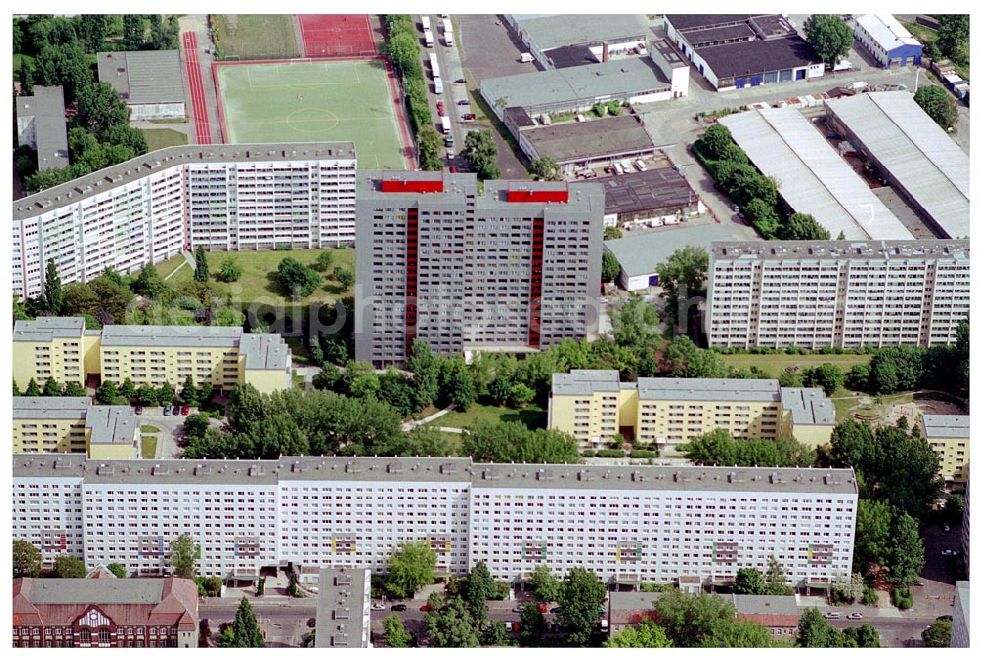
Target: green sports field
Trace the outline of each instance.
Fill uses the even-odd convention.
[[[218,67],[217,74],[229,143],[328,141],[351,141],[355,143],[359,168],[406,168],[401,132],[392,100],[388,76],[382,61],[337,61],[326,62],[223,65]]]

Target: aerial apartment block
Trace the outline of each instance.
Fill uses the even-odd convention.
[[[195,326],[139,326],[109,325],[100,330],[86,330],[83,317],[45,317],[15,323],[13,338],[13,378],[22,389],[33,379],[41,385],[51,376],[58,382],[74,381],[84,384],[88,375],[99,375],[101,380],[119,384],[129,377],[138,385],[146,383],[160,387],[165,383],[180,387],[190,376],[198,386],[208,381],[219,389],[228,390],[238,383],[252,384],[264,394],[291,387],[291,355],[288,347],[279,334],[250,334],[237,327]]]
[[[128,273],[196,247],[217,250],[338,247],[354,243],[354,198],[356,159],[352,143],[265,144],[178,146],[157,150],[13,202],[12,286],[15,294],[27,297],[40,293],[48,258],[55,261],[62,283],[89,281],[109,267]]]
[[[955,483],[967,483],[970,463],[970,423],[968,415],[941,415],[923,414],[921,418],[925,437],[939,459],[939,473],[946,482]]]
[[[733,582],[740,567],[766,569],[770,555],[783,565],[792,585],[825,586],[851,572],[858,487],[852,469],[613,466],[542,464],[479,464],[465,458],[393,458],[283,457],[277,460],[174,460],[94,461],[79,455],[13,456],[13,539],[26,539],[42,549],[47,562],[59,555],[81,556],[88,565],[120,561],[131,574],[150,575],[169,573],[169,543],[185,532],[201,545],[200,575],[251,580],[262,566],[345,567],[384,572],[390,555],[402,542],[427,541],[435,551],[440,573],[467,574],[474,563],[483,560],[499,580],[522,580],[543,564],[559,577],[574,567],[587,567],[606,582],[694,580],[698,584]]]
[[[640,377],[634,382],[621,382],[617,370],[574,370],[569,373],[553,375],[548,412],[548,427],[573,435],[581,445],[609,443],[619,433],[628,441],[653,443],[657,445],[676,446],[717,429],[727,430],[736,438],[759,439],[793,437],[813,446],[828,443],[835,423],[834,407],[821,389],[781,388],[776,380]]]
[[[14,397],[13,399],[13,452],[29,454],[52,453],[86,453],[93,459],[124,459],[137,458],[139,449],[139,421],[129,406],[92,405],[89,397]]]
[[[710,346],[743,348],[760,347],[849,348],[893,346],[904,344],[926,346],[955,343],[957,327],[969,311],[970,281],[969,240],[921,240],[917,241],[756,241],[715,243],[711,244],[706,329]]]
[[[360,173],[358,185],[357,279],[355,321],[356,357],[380,367],[403,363],[417,338],[426,342],[437,352],[470,354],[478,351],[530,353],[566,338],[588,338],[596,335],[604,206],[603,188],[591,183],[487,181],[480,195],[474,173],[382,171]]]

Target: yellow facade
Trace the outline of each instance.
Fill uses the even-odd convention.
[[[290,376],[286,371],[270,370],[243,370],[244,383],[252,385],[262,394],[266,394],[291,388]]]
[[[164,382],[180,388],[189,375],[198,386],[207,381],[226,390],[241,382],[238,351],[236,347],[225,348],[213,347],[161,347],[137,346],[133,347],[117,346],[110,348],[102,346],[100,350],[101,379],[120,384],[129,376],[137,386],[146,383],[155,386],[162,386]]]
[[[933,451],[939,456],[939,474],[946,480],[958,483],[964,483],[968,480],[970,455],[969,448],[970,439],[966,438],[929,438],[929,443]]]
[[[138,452],[138,445],[134,442],[133,445],[113,444],[91,444],[88,448],[88,457],[92,459],[113,460],[134,459],[139,457]]]
[[[69,419],[54,418],[20,419],[15,417],[13,424],[13,453],[18,454],[53,453],[85,453],[87,449],[87,436],[83,418]]]
[[[791,424],[789,417],[787,420],[789,424],[787,432],[787,436],[791,436],[799,442],[814,448],[825,445],[829,443],[835,426],[831,424],[817,425],[799,425]]]
[[[70,337],[54,337],[48,341],[19,341],[15,339],[13,343],[13,377],[23,391],[33,377],[41,387],[51,375],[59,384],[74,380],[82,385],[85,381],[84,356],[84,335]]]

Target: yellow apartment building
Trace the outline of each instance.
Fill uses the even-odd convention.
[[[180,388],[189,375],[198,386],[206,381],[223,390],[230,390],[238,383],[249,383],[266,393],[291,387],[291,356],[289,348],[278,334],[247,334],[238,327],[174,326],[107,326],[98,331],[86,331],[83,318],[43,318],[33,321],[17,321],[14,334],[14,378],[23,390],[32,377],[41,384],[51,375],[59,382],[74,380],[83,383],[88,375],[99,375],[99,380],[120,383],[130,376],[135,385],[147,384],[158,386],[168,383]]]
[[[13,397],[13,453],[86,453],[90,458],[113,459],[130,459],[139,457],[139,421],[129,406],[93,406],[89,397]]]
[[[923,414],[922,421],[925,437],[939,459],[939,473],[946,482],[966,483],[968,479],[970,459],[969,415],[937,415]]]
[[[729,431],[734,437],[750,439],[775,439],[782,436],[796,436],[813,445],[827,441],[835,423],[832,404],[819,389],[781,389],[776,380],[691,378],[640,378],[635,382],[622,382],[616,370],[573,370],[569,373],[553,375],[549,406],[549,428],[569,433],[582,445],[607,443],[620,433],[628,440],[675,446],[719,428]]]

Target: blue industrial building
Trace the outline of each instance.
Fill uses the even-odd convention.
[[[890,14],[867,14],[856,17],[855,21],[854,36],[879,63],[884,68],[901,67],[911,64],[920,66],[922,54],[922,45]]]

